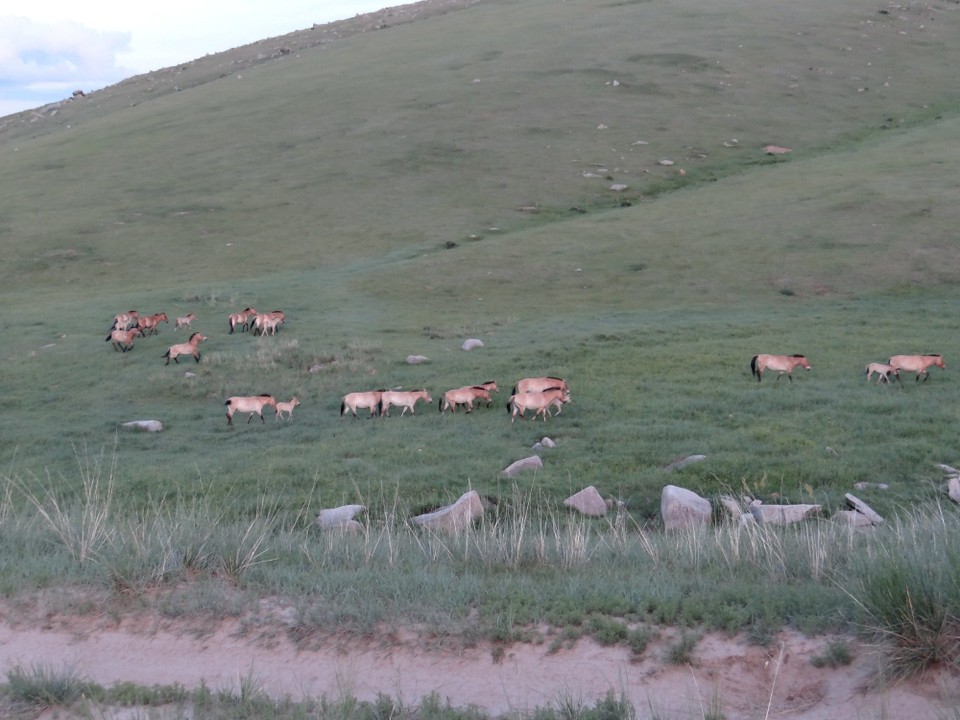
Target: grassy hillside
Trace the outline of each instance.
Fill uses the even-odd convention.
[[[231,499],[231,512],[254,513],[262,498],[290,512],[359,500],[380,507],[399,495],[410,511],[441,505],[470,485],[493,497],[506,490],[498,472],[546,433],[560,441],[532,483],[554,503],[589,483],[624,500],[639,519],[654,514],[665,481],[709,493],[744,488],[767,499],[812,499],[834,505],[859,479],[887,482],[868,500],[887,513],[936,491],[936,462],[955,462],[958,386],[951,376],[960,347],[955,335],[960,107],[952,90],[960,19],[954,6],[848,3],[501,1],[488,2],[237,64],[226,54],[174,92],[144,78],[99,92],[34,125],[10,123],[0,133],[0,291],[4,348],[0,457],[6,469],[70,494],[78,490],[78,467],[116,452],[120,498],[139,509],[169,497]],[[350,390],[400,386],[433,392],[493,378],[505,389],[521,376],[547,373],[569,378],[575,400],[547,425],[511,424],[501,406],[451,418],[424,407],[414,417],[356,421],[338,416],[340,396]],[[209,336],[200,365],[164,367],[162,355],[175,336],[170,325],[122,355],[103,342],[112,316],[128,309],[199,316],[193,327]],[[897,352],[943,352],[949,366],[923,385],[867,386],[862,367]],[[225,426],[224,397],[263,392],[303,398],[292,422]],[[793,383],[751,380],[746,364],[757,352],[807,353],[814,369]],[[285,309],[290,319],[277,338],[227,334],[226,315],[249,305]],[[120,422],[149,416],[165,421],[159,436],[117,432]],[[694,452],[708,460],[673,474],[664,465]],[[459,347],[467,337],[483,338],[485,348],[467,353]],[[792,148],[787,155],[766,155],[770,143]],[[424,365],[406,365],[409,353],[429,356]]]

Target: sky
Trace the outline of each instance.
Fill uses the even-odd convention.
[[[390,6],[400,5],[410,0],[160,0],[154,3],[137,0],[25,0],[0,8],[0,117],[70,97],[74,90],[93,91],[138,74],[157,70],[256,41]]]

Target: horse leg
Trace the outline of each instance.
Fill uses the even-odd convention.
[[[228,422],[228,426],[233,424],[232,423],[232,413],[228,411],[226,415]]]

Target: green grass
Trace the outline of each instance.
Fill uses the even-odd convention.
[[[608,3],[490,2],[301,50],[267,62],[251,62],[248,49],[107,89],[34,126],[15,122],[0,126],[0,330],[4,336],[0,446],[6,542],[30,550],[0,565],[0,589],[7,596],[65,581],[137,593],[189,574],[195,587],[163,594],[163,612],[241,614],[249,594],[285,592],[300,599],[303,635],[333,615],[361,632],[384,621],[430,620],[449,628],[469,606],[481,608],[487,636],[515,639],[546,618],[606,640],[621,637],[620,620],[748,630],[763,639],[781,623],[828,628],[838,593],[804,544],[738,566],[739,581],[776,581],[748,599],[713,574],[698,580],[660,576],[638,596],[613,571],[625,558],[638,574],[672,565],[653,561],[639,529],[656,531],[662,485],[679,484],[708,496],[743,492],[767,502],[817,502],[832,512],[860,480],[889,485],[857,494],[890,520],[941,494],[939,463],[957,463],[956,301],[960,107],[952,91],[958,17],[940,8],[883,15],[855,3]],[[479,560],[464,546],[406,537],[405,519],[454,500],[469,487],[498,504],[490,523],[531,521],[545,548],[494,539]],[[340,418],[339,400],[349,390],[426,387],[437,399],[444,390],[490,379],[504,388],[493,407],[451,417],[421,406],[414,418]],[[207,335],[202,363],[164,366],[162,354],[179,336],[167,326],[122,354],[103,341],[113,315],[128,309],[198,315],[193,327]],[[547,373],[567,378],[574,400],[547,423],[509,423],[503,406],[516,379]],[[631,538],[616,553],[605,546],[608,524],[569,524],[561,500],[588,485],[624,503]],[[319,537],[311,521],[321,507],[366,504],[369,529],[405,539],[389,550]],[[864,366],[902,352],[940,352],[948,364],[923,384],[867,385]],[[224,398],[265,392],[303,400],[291,421],[226,424]],[[747,363],[758,352],[806,353],[814,368],[793,381],[752,380]],[[288,321],[276,338],[227,333],[227,315],[249,305],[286,310]],[[357,555],[394,573],[358,605],[329,608],[308,599],[355,591]],[[424,587],[487,582],[485,562],[508,584],[503,598],[436,593],[437,604],[423,608]],[[500,472],[546,434],[557,441],[539,472],[510,484]],[[578,587],[610,587],[602,597],[571,593],[561,572],[573,566]],[[149,418],[163,421],[163,433],[132,433],[122,422]],[[577,565],[586,548],[609,565],[591,571]],[[693,453],[707,460],[673,472],[666,466]],[[785,157],[764,154],[768,142],[793,148]],[[470,336],[484,340],[482,350],[460,350]],[[410,353],[430,357],[424,365],[407,365]]]

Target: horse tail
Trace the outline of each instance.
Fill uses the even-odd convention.
[[[757,365],[758,355],[752,357],[750,365],[752,375],[756,376],[759,381],[760,375]]]
[[[345,414],[346,410],[346,405],[345,401],[341,401],[340,412],[341,417]]]
[[[108,335],[105,339],[105,341],[110,341],[112,336],[112,331],[110,335],[109,333]]]
[[[226,406],[230,406],[232,402],[232,397],[231,399],[227,399],[224,404]]]
[[[377,402],[376,410],[376,414],[379,418],[383,416],[384,408],[382,398]]]
[[[438,401],[438,411],[442,412],[442,409],[444,397],[442,396],[441,396]]]

